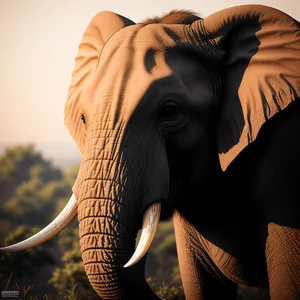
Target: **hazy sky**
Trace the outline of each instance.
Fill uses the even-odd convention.
[[[16,0],[0,0],[0,121],[0,143],[11,144],[33,142],[41,148],[47,148],[49,144],[64,145],[65,151],[76,152],[76,146],[64,125],[63,114],[64,106],[78,45],[87,25],[94,15],[103,10],[110,10],[128,17],[134,21],[139,21],[147,17],[161,14],[175,8],[191,9],[200,13],[204,17],[216,11],[229,6],[253,3],[271,5],[282,10],[300,21],[300,0],[255,1],[243,0],[147,0]]]

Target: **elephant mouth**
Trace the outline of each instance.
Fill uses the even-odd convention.
[[[77,215],[77,204],[75,195],[73,194],[63,210],[61,212],[52,222],[43,229],[34,235],[25,240],[15,244],[5,247],[0,248],[0,251],[7,251],[14,252],[26,250],[32,248],[41,244],[45,242],[55,236],[67,227],[74,219]],[[126,268],[132,266],[140,261],[149,249],[155,236],[159,224],[161,213],[161,202],[154,202],[148,207],[143,216],[141,235],[139,242],[136,248],[134,253],[128,262],[123,266]]]

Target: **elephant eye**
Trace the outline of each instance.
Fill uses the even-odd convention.
[[[161,113],[161,118],[164,119],[171,119],[175,118],[178,112],[176,105],[172,104],[170,104],[165,106]]]
[[[83,114],[81,114],[81,119],[84,124],[86,123],[85,118]]]

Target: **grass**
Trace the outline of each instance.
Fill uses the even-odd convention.
[[[35,285],[22,285],[18,283],[12,283],[12,272],[8,279],[4,289],[6,291],[12,290],[16,290],[20,293],[18,299],[31,300],[82,300],[84,299],[76,294],[76,285],[71,278],[71,288],[67,289],[64,295],[57,295],[47,294],[43,295],[35,294],[34,289]],[[182,288],[178,288],[170,287],[164,282],[158,282],[154,277],[148,277],[147,280],[157,295],[169,300],[184,300]]]
[[[66,294],[61,296],[55,296],[51,294],[40,295],[33,292],[34,286],[35,285],[22,285],[18,283],[12,284],[12,273],[11,273],[5,286],[4,291],[15,290],[15,287],[19,293],[19,295],[18,299],[31,300],[41,300],[39,299],[48,300],[83,300],[82,298],[76,295],[76,284],[73,283],[70,288],[66,290]]]

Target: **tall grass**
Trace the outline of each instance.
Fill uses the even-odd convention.
[[[11,273],[3,290],[5,291],[14,290],[16,289],[19,293],[19,295],[18,299],[31,300],[38,300],[42,299],[45,300],[83,300],[82,297],[76,295],[76,285],[75,283],[71,283],[71,287],[70,288],[66,290],[66,294],[64,295],[57,295],[47,294],[43,295],[35,294],[33,290],[35,286],[33,285],[21,285],[20,283],[16,283],[12,284],[12,276],[13,274]]]

